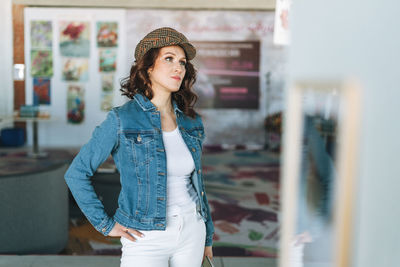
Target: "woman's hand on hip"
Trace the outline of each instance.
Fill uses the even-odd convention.
[[[134,242],[136,241],[136,237],[135,239],[131,234],[141,237],[144,237],[144,235],[140,232],[136,230],[122,226],[117,221],[114,226],[108,235],[109,236],[113,236],[117,237],[118,236],[124,237]]]
[[[204,254],[203,259],[203,261],[205,257],[208,256],[211,260],[213,257],[212,246],[206,246],[204,250]]]

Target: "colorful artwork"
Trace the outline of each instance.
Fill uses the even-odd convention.
[[[34,49],[42,49],[51,48],[52,46],[52,25],[51,21],[31,21],[30,27],[31,41],[31,48]]]
[[[113,94],[111,93],[104,93],[102,94],[101,103],[101,110],[104,111],[110,111],[113,106]]]
[[[60,51],[61,55],[71,57],[89,57],[90,53],[90,29],[89,22],[70,22],[72,21],[67,22],[63,21],[65,22],[60,22]]]
[[[50,79],[44,78],[34,78],[33,81],[33,103],[34,105],[38,105],[42,104],[49,105],[50,103]]]
[[[99,70],[101,72],[108,72],[115,71],[116,69],[116,50],[110,49],[100,49],[99,52],[100,63]]]
[[[52,51],[48,50],[31,50],[31,76],[34,77],[51,77],[53,74],[53,72]]]
[[[88,59],[82,58],[63,58],[62,63],[63,67],[62,72],[62,79],[65,81],[78,81],[83,82],[88,81],[88,75],[89,77],[88,68]]]
[[[114,79],[114,75],[112,74],[103,74],[102,77],[102,92],[113,92]]]
[[[117,47],[118,45],[118,23],[116,22],[97,22],[97,46],[100,47]]]
[[[69,85],[67,95],[67,111],[68,109],[67,118],[69,123],[76,124],[82,123],[84,119],[85,106],[84,97],[84,89],[82,86],[78,85]]]

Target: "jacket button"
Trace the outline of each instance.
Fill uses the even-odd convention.
[[[201,169],[199,169],[198,172],[199,175],[201,173]]]
[[[142,140],[141,136],[139,135],[138,134],[137,141],[138,142],[140,143]]]
[[[102,230],[101,230],[103,233],[106,232],[106,228],[104,228],[106,227],[102,228]]]
[[[199,135],[197,136],[202,137],[202,134],[200,133],[197,134]]]
[[[204,191],[203,192],[202,190],[201,195],[204,196]]]
[[[195,152],[197,150],[194,148],[192,148],[192,151]]]

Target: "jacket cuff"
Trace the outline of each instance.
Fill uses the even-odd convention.
[[[106,217],[96,228],[96,230],[103,234],[105,236],[107,236],[114,226],[116,222],[111,218],[110,217]]]
[[[206,236],[205,246],[212,246],[213,240],[213,234],[212,234],[208,236]]]

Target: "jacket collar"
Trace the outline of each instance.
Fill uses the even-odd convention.
[[[157,109],[155,105],[145,96],[139,93],[138,93],[134,95],[134,98],[139,105],[143,110],[144,111],[148,111],[155,110]],[[172,100],[172,103],[175,114],[177,112],[182,112],[179,108],[175,100]]]

